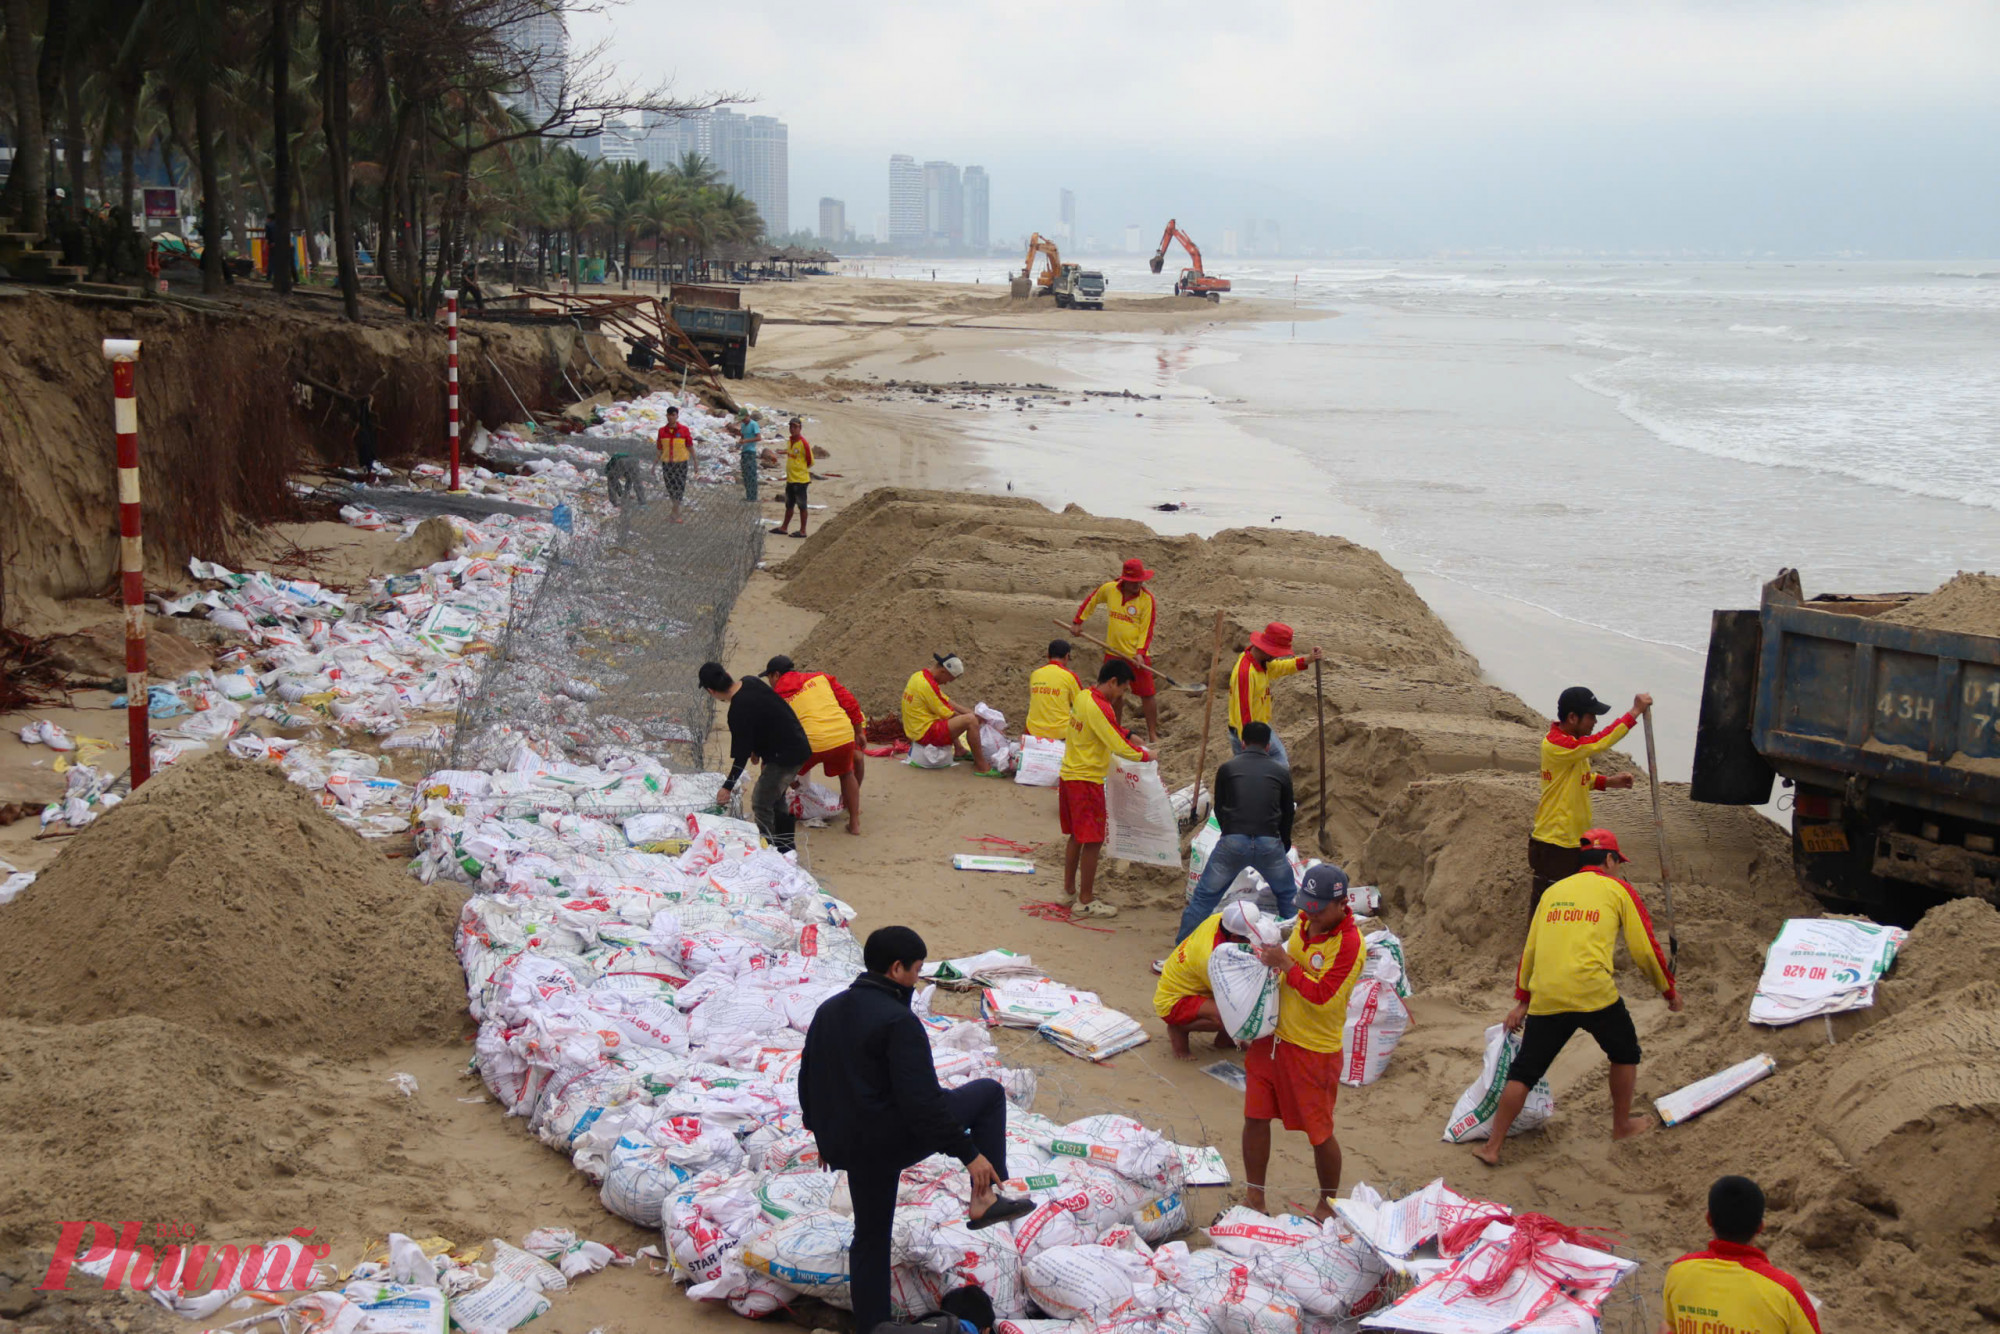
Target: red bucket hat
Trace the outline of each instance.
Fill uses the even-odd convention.
[[[1293,651],[1293,630],[1289,625],[1281,622],[1272,622],[1267,625],[1263,631],[1253,634],[1250,639],[1252,645],[1276,657],[1289,656]]]
[[[1123,562],[1120,580],[1127,582],[1143,582],[1152,579],[1156,572],[1146,567],[1141,559],[1131,557]]]
[[[1595,828],[1586,831],[1581,837],[1579,845],[1581,849],[1606,851],[1619,862],[1630,860],[1625,857],[1614,833],[1604,828]]]

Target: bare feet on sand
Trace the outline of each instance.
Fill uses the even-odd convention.
[[[861,830],[857,820],[850,820],[845,827],[845,832],[851,835],[861,835]]]
[[[1502,1142],[1490,1138],[1486,1143],[1473,1150],[1473,1156],[1490,1166],[1498,1166]]]
[[[1183,1061],[1193,1061],[1196,1055],[1191,1048],[1187,1031],[1181,1028],[1169,1026],[1168,1031],[1172,1054],[1177,1059]]]
[[[1623,1126],[1614,1130],[1613,1141],[1622,1141],[1648,1132],[1655,1126],[1651,1116],[1635,1115],[1627,1118]]]

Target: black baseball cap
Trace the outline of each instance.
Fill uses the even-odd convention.
[[[1559,721],[1573,714],[1592,716],[1606,716],[1612,713],[1612,707],[1598,699],[1590,688],[1582,686],[1573,686],[1561,691],[1555,716]]]
[[[1349,894],[1349,877],[1343,869],[1330,863],[1322,863],[1306,868],[1297,888],[1295,906],[1300,912],[1308,914],[1316,913],[1337,902],[1344,901]]]

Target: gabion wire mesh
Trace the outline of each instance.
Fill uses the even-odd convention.
[[[696,683],[698,664],[719,656],[731,607],[762,554],[763,533],[757,506],[744,500],[740,486],[721,480],[689,480],[679,522],[672,521],[660,471],[647,444],[640,470],[644,500],[633,497],[589,532],[566,539],[551,552],[547,572],[529,588],[518,585],[508,624],[478,686],[460,705],[449,762],[451,768],[502,768],[524,736],[544,753],[591,761],[605,747],[638,748],[679,771],[700,769],[704,742],[713,719],[713,701]]]

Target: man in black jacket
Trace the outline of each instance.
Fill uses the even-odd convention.
[[[1181,918],[1175,944],[1185,940],[1195,927],[1214,913],[1222,895],[1246,866],[1254,868],[1273,889],[1280,923],[1294,916],[1295,882],[1287,854],[1292,842],[1295,803],[1290,769],[1269,752],[1272,734],[1268,723],[1247,722],[1241,732],[1242,751],[1219,767],[1213,785],[1214,808],[1221,836],[1209,857]]]
[[[735,679],[718,663],[708,661],[699,668],[699,683],[716,701],[727,703],[733,765],[717,797],[718,804],[728,804],[749,760],[756,757],[761,763],[760,775],[750,798],[757,826],[779,852],[793,851],[796,820],[789,808],[785,794],[811,756],[810,742],[790,705],[759,677]]]
[[[901,1171],[936,1153],[949,1154],[967,1165],[971,1180],[970,1227],[982,1228],[1033,1212],[1030,1200],[999,1196],[996,1187],[1006,1176],[1006,1103],[1001,1085],[987,1078],[947,1091],[938,1085],[927,1032],[909,1006],[927,950],[922,938],[908,927],[888,926],[871,933],[864,945],[865,973],[817,1010],[807,1034],[797,1082],[804,1124],[814,1134],[823,1164],[847,1172],[855,1228],[850,1250],[851,1293],[857,1334],[868,1334],[890,1318],[891,1227]]]

